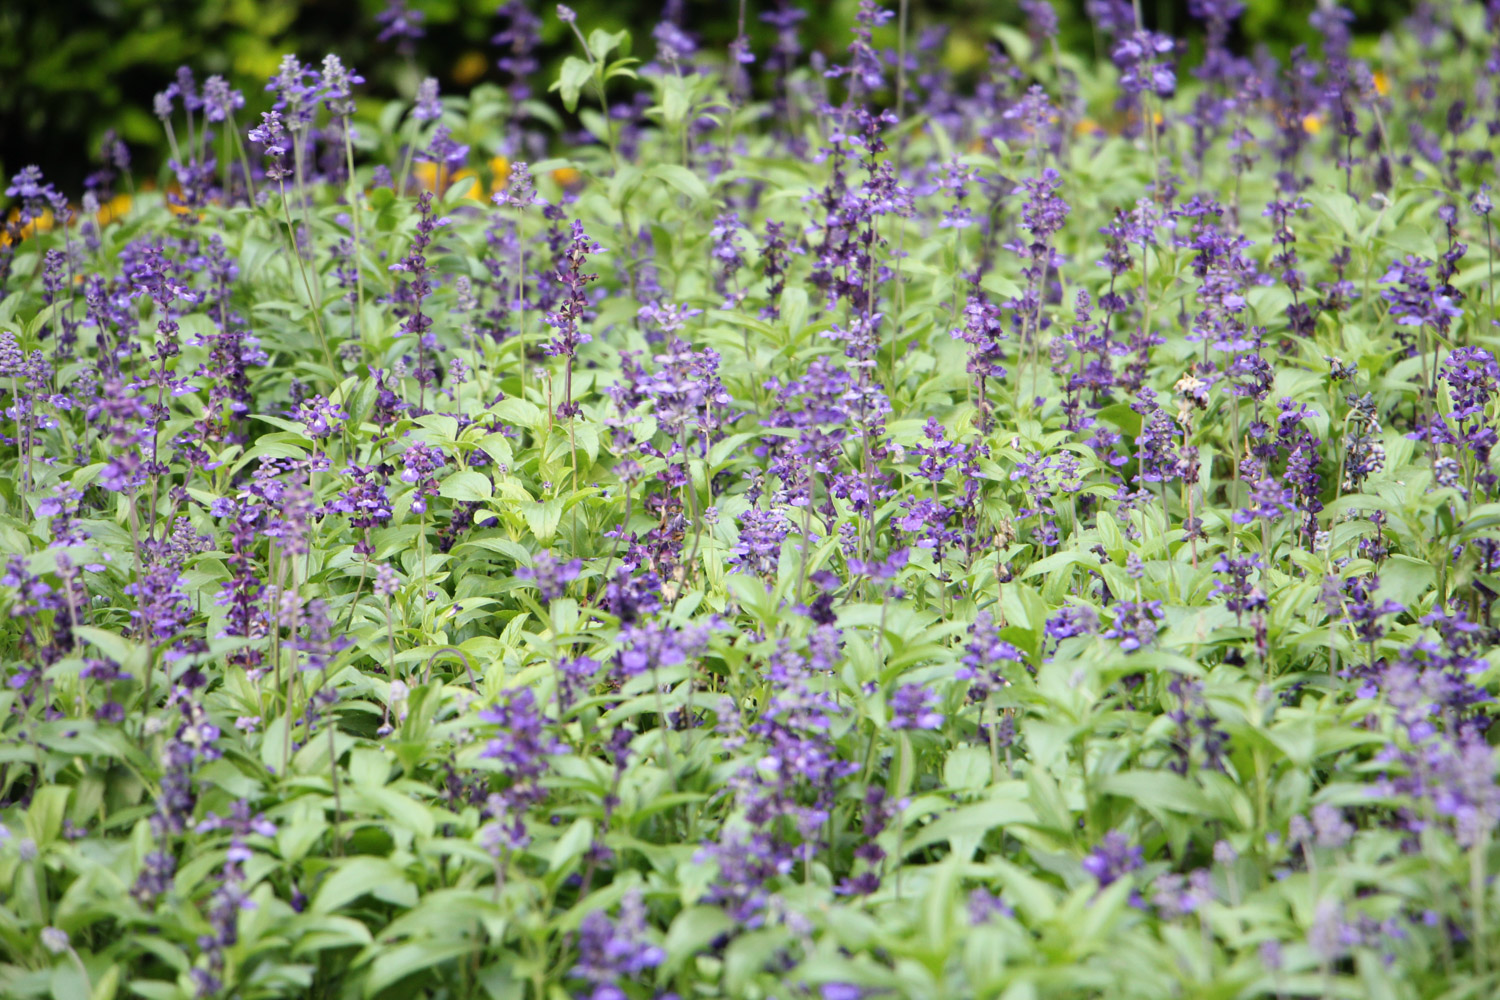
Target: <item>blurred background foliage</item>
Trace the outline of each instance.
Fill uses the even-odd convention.
[[[422,15],[425,35],[409,53],[378,39],[383,0],[0,0],[0,177],[34,162],[65,191],[77,191],[107,129],[116,130],[132,148],[138,176],[161,168],[163,132],[151,113],[152,95],[165,88],[178,65],[190,65],[200,78],[221,73],[246,94],[250,112],[261,110],[263,86],[285,51],[315,62],[326,52],[336,52],[368,78],[363,93],[374,101],[412,95],[421,76],[437,75],[445,93],[462,92],[485,80],[504,82],[490,39],[503,23],[495,15],[498,0],[409,0],[409,7]],[[911,0],[912,38],[929,22],[961,26],[947,38],[944,56],[955,72],[977,67],[996,23],[1023,23],[1015,0]],[[1235,44],[1243,51],[1262,44],[1280,57],[1305,41],[1310,0],[1249,0]],[[579,0],[572,4],[585,28],[630,29],[636,36],[636,54],[650,57],[650,31],[661,15],[663,0]],[[859,0],[799,0],[810,16],[801,24],[804,45],[832,54],[845,49]],[[684,22],[709,47],[725,47],[735,36],[739,10],[734,0],[684,0]],[[1410,10],[1407,1],[1347,0],[1357,34],[1372,35],[1393,25]],[[551,80],[557,63],[576,43],[555,17],[555,2],[532,3],[543,19],[542,78]],[[1095,40],[1081,0],[1057,0],[1064,46],[1092,55]],[[1169,32],[1191,34],[1187,0],[1143,0],[1147,25]],[[770,0],[746,0],[746,22],[758,52],[766,52],[771,32],[757,17]]]

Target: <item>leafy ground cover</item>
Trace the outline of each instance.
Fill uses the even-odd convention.
[[[173,176],[152,191],[112,146],[76,204],[31,168],[11,177],[0,272],[4,692],[0,692],[0,994],[17,998],[692,997],[1487,997],[1495,992],[1499,794],[1492,734],[1500,517],[1495,466],[1497,366],[1489,178],[1500,120],[1496,15],[1474,3],[1428,8],[1379,43],[1353,41],[1338,7],[1313,15],[1323,45],[1282,64],[1229,49],[1239,4],[1201,0],[1189,40],[1146,31],[1127,4],[1092,3],[1102,60],[1061,51],[1045,0],[1005,25],[979,78],[944,71],[943,38],[868,0],[847,53],[802,55],[795,8],[768,9],[777,46],[706,51],[670,16],[642,40],[562,19],[578,42],[556,81],[530,80],[538,17],[512,2],[499,47],[511,84],[362,108],[354,69],[288,57],[262,96],[182,71],[156,101]]]

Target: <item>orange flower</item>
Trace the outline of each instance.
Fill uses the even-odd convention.
[[[564,187],[573,187],[581,181],[581,175],[579,171],[573,168],[566,167],[556,169],[552,173],[553,179],[559,184]]]

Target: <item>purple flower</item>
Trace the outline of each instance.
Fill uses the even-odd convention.
[[[762,510],[751,506],[740,516],[740,532],[728,563],[743,571],[766,575],[774,573],[779,565],[782,545],[788,533],[789,524],[784,513],[779,510]]]
[[[1063,606],[1046,621],[1045,630],[1048,637],[1056,641],[1083,635],[1089,635],[1097,633],[1099,625],[1098,615],[1091,605],[1075,605]]]
[[[1476,425],[1483,426],[1485,422],[1485,410],[1500,388],[1500,365],[1490,351],[1478,346],[1464,346],[1452,350],[1441,366],[1440,376],[1448,386],[1453,405],[1451,418],[1459,422],[1474,421]]]
[[[466,144],[457,143],[452,137],[450,129],[445,125],[439,125],[434,128],[427,147],[419,151],[415,156],[419,161],[430,162],[449,170],[461,168],[467,159],[470,147]]]
[[[946,476],[947,471],[959,465],[967,449],[959,443],[946,441],[946,429],[933,417],[929,417],[924,427],[924,436],[931,444],[920,443],[912,447],[911,451],[922,458],[918,470],[920,476],[934,484],[942,482]]]
[[[1131,653],[1154,643],[1157,631],[1157,623],[1164,615],[1161,601],[1136,601],[1120,600],[1113,607],[1114,619],[1110,627],[1103,635],[1107,638],[1118,639],[1122,652]]]
[[[155,901],[170,890],[175,872],[176,862],[173,856],[160,850],[152,850],[142,860],[142,866],[130,890],[130,896],[142,905],[149,907],[154,905]]]
[[[443,108],[439,94],[439,85],[437,79],[432,77],[427,77],[422,80],[418,87],[412,114],[414,119],[420,122],[439,120],[443,113]]]
[[[1493,209],[1493,203],[1490,194],[1490,185],[1485,183],[1470,198],[1470,208],[1476,214],[1482,216],[1488,216]]]
[[[391,518],[392,512],[383,477],[377,475],[377,468],[351,465],[344,471],[350,480],[346,488],[327,504],[327,510],[349,515],[351,526],[369,528],[383,523]]]
[[[1213,898],[1209,870],[1198,869],[1186,876],[1169,872],[1159,875],[1152,884],[1152,901],[1163,918],[1170,920],[1176,920],[1197,912]]]
[[[428,352],[437,348],[437,341],[431,330],[433,319],[423,311],[424,303],[433,290],[432,280],[433,270],[426,255],[438,230],[448,225],[450,220],[445,217],[435,217],[433,211],[433,191],[422,191],[418,198],[417,206],[419,215],[416,232],[406,256],[397,263],[389,266],[389,271],[410,274],[410,280],[394,292],[392,298],[398,304],[394,314],[403,318],[402,331],[416,340],[418,351],[417,377],[423,391],[421,399],[425,399],[426,385],[435,378],[429,367]]]
[[[1122,72],[1120,86],[1128,94],[1140,94],[1148,91],[1162,98],[1170,97],[1176,90],[1176,74],[1168,58],[1176,45],[1169,36],[1149,31],[1139,30],[1121,38],[1110,55]]]
[[[545,756],[560,751],[563,746],[547,733],[548,723],[538,708],[533,690],[528,687],[510,689],[503,693],[497,704],[478,713],[481,721],[497,725],[496,735],[489,740],[481,754],[483,758],[499,761],[511,776],[533,780],[545,770]]]
[[[1321,848],[1336,849],[1343,847],[1352,839],[1356,829],[1345,819],[1342,809],[1323,803],[1314,807],[1311,814],[1313,832],[1317,846]]]
[[[541,44],[540,31],[543,22],[531,9],[526,0],[508,0],[497,10],[497,15],[508,20],[508,26],[490,39],[493,45],[503,53],[497,61],[497,67],[511,76],[510,96],[518,105],[530,96],[528,80],[540,67],[535,53]]]
[[[969,893],[967,905],[968,918],[971,926],[978,926],[989,922],[996,916],[1014,918],[1014,910],[998,896],[983,888],[976,888]]]
[[[1463,314],[1450,296],[1433,287],[1427,273],[1433,266],[1431,261],[1414,256],[1407,256],[1394,262],[1381,281],[1386,286],[1380,295],[1390,304],[1390,313],[1400,325],[1428,326],[1445,333],[1451,320]]]
[[[1063,180],[1056,169],[1049,167],[1044,169],[1039,177],[1023,179],[1013,193],[1027,195],[1022,207],[1022,226],[1032,234],[1035,243],[1045,244],[1061,229],[1070,209],[1068,204],[1056,193]]]
[[[332,115],[336,118],[347,118],[352,115],[355,107],[352,97],[352,88],[365,82],[364,78],[351,68],[345,67],[337,55],[329,54],[324,57],[321,73],[322,99]]]
[[[418,442],[408,446],[402,454],[403,471],[399,479],[405,483],[416,485],[411,505],[412,511],[419,514],[426,513],[428,499],[437,495],[438,484],[432,475],[447,464],[449,458],[440,448]]]
[[[69,935],[65,931],[49,926],[42,929],[40,933],[40,940],[46,950],[52,954],[59,955],[69,951],[71,947]]]
[[[273,181],[280,181],[290,175],[285,165],[285,157],[290,139],[284,130],[280,113],[274,110],[263,112],[261,125],[249,130],[247,136],[250,140],[261,144],[267,160],[266,169],[266,176]]]
[[[239,91],[231,88],[222,76],[213,75],[206,80],[203,87],[203,101],[205,118],[210,122],[222,122],[231,117],[235,111],[243,108],[245,104],[244,95]]]
[[[651,620],[634,624],[622,629],[620,635],[622,647],[616,658],[616,665],[621,676],[630,677],[683,664],[700,653],[706,646],[711,633],[718,624],[714,618],[705,624],[688,626],[679,629],[666,622]]]
[[[1107,37],[1118,37],[1135,26],[1135,18],[1130,0],[1086,0],[1085,8],[1097,29]]]
[[[549,549],[537,554],[531,567],[518,567],[515,572],[516,578],[532,581],[538,589],[543,601],[551,601],[564,596],[568,584],[579,576],[583,564],[581,559],[574,559],[565,563],[558,561]]]
[[[656,44],[657,58],[668,65],[676,65],[687,61],[696,53],[698,46],[696,39],[678,25],[669,20],[663,20],[656,25],[651,34]]]
[[[1216,573],[1225,575],[1228,579],[1216,580],[1210,597],[1224,597],[1226,609],[1234,612],[1238,623],[1246,611],[1257,612],[1264,609],[1268,602],[1265,592],[1258,586],[1250,584],[1251,575],[1263,567],[1260,557],[1254,554],[1244,557],[1233,557],[1222,553],[1215,561],[1213,568]]]
[[[905,684],[900,686],[891,698],[892,718],[889,726],[896,730],[935,730],[942,726],[945,717],[935,709],[936,695],[919,684]]]
[[[319,81],[317,72],[301,63],[295,56],[288,54],[283,56],[276,75],[269,81],[265,89],[278,95],[273,109],[281,114],[289,131],[295,133],[305,132],[311,127],[318,104]]]
[[[277,835],[277,826],[262,813],[252,813],[250,804],[247,800],[239,799],[233,805],[228,817],[220,817],[211,811],[206,814],[204,820],[197,825],[196,832],[203,833],[228,830],[238,837],[254,834],[271,839]]]
[[[341,429],[348,416],[339,404],[333,403],[324,396],[314,396],[303,401],[296,417],[307,429],[308,435],[318,440],[323,440],[331,436]]]
[[[591,335],[580,329],[580,323],[586,317],[588,304],[584,291],[587,285],[598,278],[597,274],[585,273],[583,269],[590,255],[602,253],[602,248],[587,237],[581,221],[574,220],[572,224],[572,238],[562,256],[554,278],[565,290],[558,310],[547,313],[546,321],[556,333],[545,349],[550,356],[570,358],[576,357],[578,348],[592,340]]]
[[[379,597],[389,597],[397,593],[400,588],[400,582],[398,576],[388,563],[380,563],[376,569],[376,577],[373,587],[373,592]]]
[[[1006,337],[1002,311],[991,300],[980,284],[981,274],[977,270],[972,274],[963,312],[963,327],[951,330],[951,336],[968,344],[969,348],[966,371],[978,377],[983,402],[986,379],[1003,379],[1008,371],[1003,365],[1004,349],[1001,343]]]
[[[1126,836],[1118,830],[1111,830],[1105,834],[1100,843],[1081,863],[1084,871],[1096,879],[1102,889],[1125,875],[1144,867],[1143,852],[1141,848],[1130,844]]]
[[[972,701],[983,701],[990,693],[1010,683],[1000,671],[1001,665],[1007,663],[1024,664],[1025,656],[1019,648],[1001,638],[990,611],[980,611],[968,629],[969,639],[965,646],[963,665],[955,674],[956,679],[971,682],[969,696]]]
[[[620,982],[640,982],[646,971],[661,965],[666,959],[665,950],[646,941],[646,912],[640,891],[634,888],[623,897],[617,919],[612,921],[603,911],[595,910],[584,916],[578,932],[579,959],[571,973],[593,985],[592,1000],[612,1000],[626,996],[619,986]]]
[[[1058,34],[1058,16],[1049,0],[1020,0],[1020,6],[1027,19],[1028,31],[1037,39],[1050,39]]]
[[[726,299],[724,308],[731,308],[737,305],[738,294],[734,288],[738,272],[744,265],[744,250],[739,241],[744,229],[737,212],[724,211],[716,219],[709,235],[712,240],[710,254],[716,265],[714,278],[716,291]]]
[[[425,13],[419,10],[411,10],[405,0],[387,0],[385,8],[377,15],[376,20],[382,29],[377,37],[377,41],[384,42],[395,40],[397,44],[397,50],[403,54],[409,55],[415,51],[415,44],[426,34],[422,26],[425,19]]]

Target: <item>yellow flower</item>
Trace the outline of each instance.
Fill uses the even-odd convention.
[[[19,238],[24,240],[38,233],[50,232],[54,226],[55,220],[51,209],[44,209],[41,215],[26,224],[20,231]],[[18,219],[20,214],[18,209],[12,209],[9,218],[13,221]]]
[[[473,200],[481,200],[481,189],[477,181],[477,174],[474,170],[465,168],[460,170],[453,174],[449,181],[449,188],[463,180],[471,178],[475,179],[476,184],[470,185],[464,197]]]
[[[452,67],[451,74],[454,81],[461,86],[469,86],[483,76],[487,68],[487,61],[485,55],[477,50],[469,50],[460,55]]]
[[[1380,96],[1384,96],[1388,94],[1389,88],[1389,80],[1387,75],[1382,71],[1375,71],[1372,75],[1374,86]]]
[[[1305,116],[1302,120],[1302,126],[1304,131],[1311,135],[1316,135],[1320,133],[1323,127],[1323,123],[1321,115],[1317,113],[1312,113]]]
[[[129,194],[123,193],[114,196],[109,202],[102,206],[97,214],[97,222],[101,227],[110,223],[124,218],[130,212],[132,205],[132,199]]]
[[[573,168],[566,167],[556,169],[552,173],[553,179],[559,184],[564,187],[571,187],[577,184],[581,179],[581,175],[579,171]]]
[[[413,178],[422,190],[436,192],[438,175],[437,164],[427,161],[423,161],[413,165]]]
[[[492,196],[499,193],[507,186],[510,173],[510,164],[507,158],[503,156],[495,156],[488,161],[492,177],[490,192]]]

